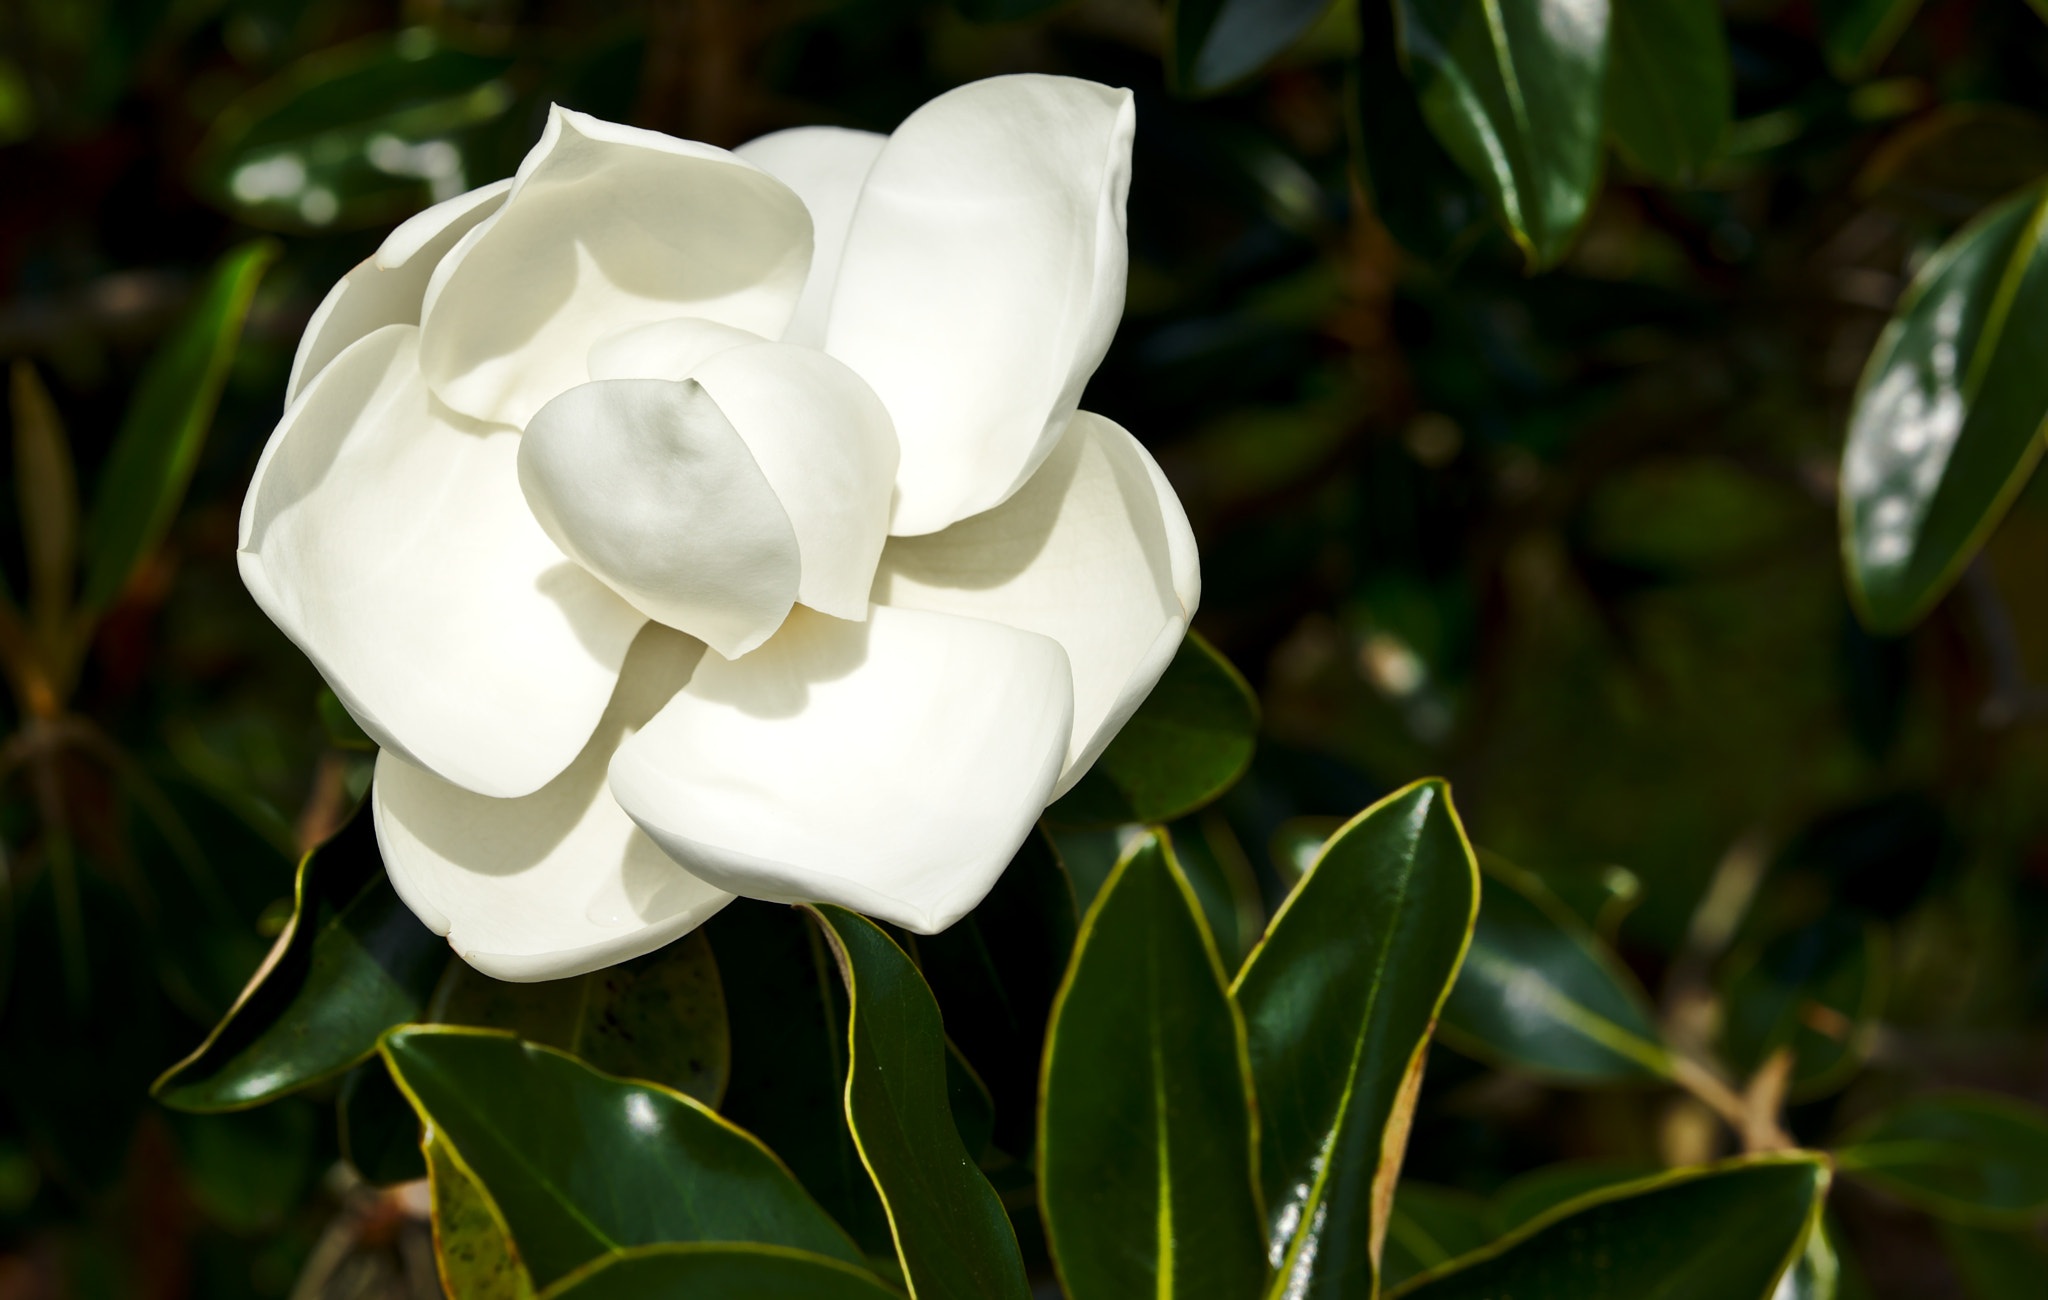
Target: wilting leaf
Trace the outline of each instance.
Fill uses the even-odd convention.
[[[1909,628],[1948,589],[2023,485],[2041,450],[2040,429],[2048,413],[2048,369],[2036,364],[2048,343],[2048,186],[2036,186],[1994,207],[1949,240],[1918,274],[1871,354],[1854,400],[1841,468],[1841,527],[1851,595],[1866,625],[1879,632]]]
[[[1861,1126],[1835,1154],[1841,1171],[1874,1183],[1928,1212],[1968,1224],[2014,1227],[2048,1210],[2048,1113],[2010,1098],[1958,1092],[1917,1096]]]
[[[1267,1274],[1254,1162],[1254,1116],[1244,1032],[1196,899],[1177,866],[1166,833],[1155,831],[1130,847],[1089,910],[1049,1029],[1038,1160],[1041,1208],[1062,1282],[1071,1300],[1108,1300],[1137,1295],[1256,1296]]]
[[[1443,781],[1414,783],[1365,810],[1333,835],[1274,920],[1232,987],[1245,1015],[1259,1106],[1261,1177],[1269,1215],[1268,1240],[1289,1297],[1370,1295],[1391,1192],[1404,1151],[1430,1034],[1464,954],[1479,902],[1478,868]]]

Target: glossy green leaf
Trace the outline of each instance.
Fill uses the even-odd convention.
[[[609,1250],[677,1241],[757,1241],[806,1249],[858,1264],[859,1251],[766,1146],[692,1098],[671,1089],[606,1076],[557,1049],[522,1042],[507,1032],[418,1024],[394,1030],[381,1043],[384,1059],[423,1121],[455,1149],[500,1210],[536,1283],[545,1286]]]
[[[437,1269],[449,1300],[531,1300],[534,1286],[504,1219],[494,1200],[445,1137],[432,1128],[426,1130],[422,1145],[430,1183],[433,1230]]]
[[[1733,102],[1732,72],[1720,8],[1715,0],[1611,0],[1611,55],[1605,101],[1607,129],[1623,155],[1638,168],[1668,185],[1691,181],[1721,150],[1730,124]]]
[[[2048,1251],[2035,1230],[2003,1231],[1944,1222],[1939,1225],[1943,1248],[1963,1281],[1971,1300],[2035,1300],[2048,1293]]]
[[[1167,67],[1169,82],[1178,93],[1195,96],[1212,94],[1251,76],[1295,42],[1330,6],[1332,0],[1173,0],[1167,11]]]
[[[149,361],[98,479],[83,537],[85,570],[80,603],[93,612],[108,608],[169,530],[193,474],[258,284],[282,250],[275,241],[266,239],[237,245],[217,262],[194,307]]]
[[[391,1186],[427,1176],[421,1148],[422,1130],[418,1117],[380,1059],[359,1064],[345,1076],[337,1099],[338,1137],[341,1154],[364,1180],[376,1186]]]
[[[1221,795],[1240,777],[1250,762],[1259,721],[1257,699],[1240,673],[1200,635],[1191,631],[1153,690],[1084,777],[1045,812],[1048,820],[1065,825],[1090,826],[1166,822],[1194,811]]]
[[[1892,633],[1913,625],[1950,586],[2023,485],[2041,451],[2041,426],[2048,415],[2048,370],[2036,363],[2048,346],[2048,186],[2036,186],[1992,208],[1944,244],[1914,280],[1869,357],[1852,406],[1841,471],[1841,529],[1851,594],[1866,625]]]
[[[1014,1231],[996,1193],[964,1148],[948,1102],[946,1047],[938,1004],[907,954],[874,923],[835,905],[812,908],[834,950],[850,1003],[845,1109],[861,1155],[886,1208],[901,1264],[913,1293],[922,1300],[1020,1300],[1030,1293]]]
[[[1487,198],[1431,133],[1401,60],[1393,10],[1390,5],[1368,4],[1361,7],[1361,53],[1347,76],[1348,116],[1355,172],[1369,197],[1374,214],[1403,249],[1432,262],[1452,262],[1475,242],[1487,218]]]
[[[1070,1300],[1112,1300],[1135,1295],[1253,1297],[1267,1278],[1256,1170],[1255,1122],[1243,1023],[1225,988],[1223,971],[1194,897],[1163,831],[1154,831],[1128,849],[1084,919],[1073,960],[1053,1011],[1045,1065],[1038,1153],[1040,1205],[1059,1275]]]
[[[1261,1179],[1268,1212],[1267,1237],[1279,1274],[1274,1285],[1287,1297],[1371,1295],[1394,1182],[1403,1156],[1432,1026],[1449,992],[1473,929],[1481,892],[1477,865],[1445,784],[1435,778],[1410,785],[1366,809],[1332,836],[1271,924],[1232,987],[1244,1014],[1259,1107]]]
[[[1550,266],[1562,257],[1586,215],[1599,179],[1609,31],[1608,5],[1567,0],[1395,0],[1402,53],[1427,123],[1450,155],[1487,194],[1498,216],[1535,269]]]
[[[157,1079],[151,1093],[173,1108],[201,1112],[231,1110],[255,1105],[340,1072],[369,1057],[385,1029],[419,1018],[450,956],[445,942],[422,925],[398,898],[384,874],[367,797],[346,825],[303,860],[298,871],[293,915],[267,959],[231,1009],[200,1047]]]
[[[1643,1162],[1615,1161],[1574,1161],[1545,1166],[1509,1181],[1494,1193],[1489,1213],[1494,1236],[1503,1235],[1561,1205],[1598,1191],[1654,1175],[1657,1167]]]
[[[1380,1272],[1382,1290],[1392,1289],[1411,1277],[1485,1246],[1494,1236],[1486,1201],[1469,1193],[1405,1180],[1396,1187],[1383,1244]]]
[[[1799,1256],[1818,1215],[1830,1179],[1826,1159],[1808,1152],[1744,1158],[1613,1187],[1565,1204],[1477,1252],[1411,1280],[1390,1294],[1422,1300],[1625,1300],[1771,1300],[1783,1276]]]
[[[491,130],[511,109],[510,59],[473,54],[441,46],[427,28],[413,28],[391,36],[370,37],[304,57],[221,112],[193,158],[194,185],[205,198],[250,224],[291,231],[349,228],[394,221],[407,213],[496,178],[501,172]]]
[[[865,1271],[827,1257],[803,1251],[758,1244],[706,1243],[658,1245],[623,1251],[605,1257],[566,1278],[545,1293],[547,1300],[670,1300],[681,1296],[709,1300],[898,1300],[897,1295]]]
[[[1939,1216],[1986,1226],[2015,1225],[2048,1211],[2048,1112],[2012,1099],[1993,1095],[1958,1092],[1917,1096],[1860,1127],[1835,1154],[1841,1171],[1877,1184],[1906,1201]]]
[[[1871,920],[1834,915],[1776,939],[1739,968],[1724,992],[1723,1050],[1730,1065],[1747,1077],[1776,1049],[1789,1046],[1795,1051],[1789,1091],[1800,1099],[1821,1095],[1847,1082],[1862,1062],[1885,998],[1888,948],[1882,926]]]
[[[727,997],[732,1048],[730,1083],[721,1112],[768,1144],[880,1269],[896,1257],[887,1215],[848,1126],[844,1101],[847,1070],[847,1011],[844,989],[828,944],[807,914],[795,908],[739,898],[702,927],[715,951]]]
[[[1020,1157],[1032,1151],[1041,1056],[1051,1005],[1071,953],[1078,922],[1073,887],[1050,840],[1041,830],[1030,835],[983,903],[943,933],[918,939],[919,964],[940,1005],[949,1036],[986,1084],[993,1108],[993,1141],[1005,1151]]]
[[[1831,71],[1845,80],[1859,80],[1873,73],[1886,57],[1920,7],[1920,0],[1816,0],[1815,8],[1822,35],[1822,45]]]
[[[462,962],[451,963],[429,1006],[427,1018],[433,1022],[510,1030],[524,1040],[558,1048],[607,1073],[662,1084],[716,1107],[728,1075],[729,1041],[726,1010],[718,968],[707,939],[696,931],[655,952],[581,976],[534,983],[511,983],[490,979]]]
[[[1608,948],[1532,874],[1487,854],[1485,887],[1469,953],[1443,1012],[1439,1033],[1460,1051],[1544,1077],[1578,1085],[1666,1078],[1672,1066],[1639,985]]]

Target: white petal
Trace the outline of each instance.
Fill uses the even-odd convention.
[[[373,330],[389,324],[418,325],[422,303],[431,275],[441,259],[463,236],[498,209],[512,184],[509,178],[462,194],[426,209],[399,225],[384,241],[378,251],[338,281],[316,309],[301,338],[287,386],[286,405],[295,399],[301,387],[349,345]]]
[[[379,743],[464,788],[499,797],[529,794],[558,774],[580,751],[607,704],[621,661],[644,618],[562,554],[532,519],[516,479],[517,434],[460,428],[433,402],[417,369],[417,328],[392,324],[351,345],[315,377],[272,434],[243,505],[239,547],[242,578],[264,610],[310,658],[352,713]]]
[[[1193,605],[1183,605],[1179,588],[1198,594],[1193,539],[1180,504],[1145,450],[1128,432],[1103,417],[1082,411],[1031,480],[1003,505],[930,536],[890,539],[873,587],[876,604],[939,611],[999,622],[1054,638],[1065,648],[1073,670],[1075,717],[1071,740],[1056,795],[1077,782],[1157,682],[1185,634]]]
[[[493,978],[518,981],[564,978],[653,951],[702,923],[733,897],[693,877],[668,858],[622,811],[607,789],[606,768],[617,746],[674,696],[703,652],[702,643],[655,624],[640,633],[626,661],[613,700],[587,745],[570,766],[541,790],[519,799],[492,799],[450,785],[386,749],[378,758],[372,798],[379,844],[392,883],[404,901],[470,964]]]
[[[1108,346],[1123,306],[1127,262],[1124,217],[1134,116],[1130,92],[1067,78],[1020,74],[976,82],[933,99],[897,128],[868,174],[852,223],[831,304],[826,350],[850,363],[878,392],[894,419],[902,450],[894,533],[925,534],[997,505],[1015,491],[1050,452]]]
[[[723,150],[554,108],[541,140],[523,162],[503,209],[464,238],[442,262],[427,291],[422,317],[422,366],[437,397],[472,417],[521,426],[542,404],[585,378],[585,359],[595,341],[632,324],[681,316],[700,317],[772,338],[785,328],[805,281],[811,250],[810,221],[801,201],[785,184]]]
[[[828,126],[807,126],[776,132],[742,145],[734,152],[787,184],[801,197],[812,217],[815,243],[812,266],[794,316],[782,336],[782,341],[815,348],[824,346],[827,318],[845,242],[862,184],[888,137],[875,133]]]
[[[647,616],[701,638],[728,659],[749,652],[780,627],[797,594],[800,570],[798,544],[787,514],[747,445],[709,395],[695,380],[617,379],[577,385],[540,408],[519,443],[518,478],[534,517],[561,550]]]
[[[696,318],[677,318],[632,326],[601,338],[591,349],[587,368],[591,380],[629,378],[678,380],[689,377],[694,368],[718,353],[748,344],[768,341],[750,332]]]
[[[1049,639],[992,623],[919,611],[877,608],[860,624],[797,608],[779,635],[744,659],[724,663],[707,656],[688,685],[613,757],[612,792],[631,817],[691,874],[738,894],[777,901],[829,901],[926,933],[948,927],[986,895],[1048,801],[1067,743],[1073,703],[1065,654]]]

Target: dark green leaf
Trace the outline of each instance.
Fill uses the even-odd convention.
[[[1154,689],[1081,780],[1045,812],[1048,820],[1065,825],[1096,826],[1132,822],[1162,822],[1186,815],[1215,799],[1239,778],[1250,761],[1259,719],[1257,699],[1237,669],[1198,634],[1191,631]]]
[[[534,983],[511,983],[490,979],[462,962],[451,963],[430,1005],[426,1018],[434,1022],[510,1030],[525,1040],[559,1048],[606,1073],[658,1083],[717,1107],[727,1079],[729,1046],[726,1010],[717,964],[704,934],[694,932],[655,952],[581,976]]]
[[[1846,1082],[1862,1062],[1885,997],[1887,948],[1883,928],[1875,921],[1832,915],[1773,941],[1738,970],[1724,994],[1723,1048],[1729,1062],[1743,1076],[1753,1072],[1777,1048],[1790,1046],[1795,1052],[1790,1089],[1800,1099],[1818,1096]]]
[[[1473,244],[1486,219],[1486,197],[1431,133],[1401,60],[1392,6],[1367,3],[1361,9],[1362,36],[1360,57],[1348,73],[1349,117],[1355,169],[1379,220],[1403,249],[1432,262],[1451,262]]]
[[[1606,7],[1555,0],[1396,0],[1402,51],[1426,121],[1448,152],[1488,195],[1500,219],[1535,269],[1550,266],[1562,257],[1588,211],[1599,177],[1609,33]]]
[[[1168,81],[1181,95],[1210,95],[1252,75],[1296,41],[1330,6],[1332,0],[1173,0],[1167,11]]]
[[[830,1258],[798,1250],[755,1244],[719,1243],[651,1246],[625,1251],[602,1258],[546,1291],[547,1300],[672,1300],[684,1296],[709,1300],[896,1300],[897,1293],[882,1285],[870,1273]]]
[[[2035,1231],[2000,1231],[1945,1222],[1939,1226],[1943,1246],[1967,1287],[1971,1300],[2035,1300],[2048,1293],[2048,1252]]]
[[[1844,80],[1860,80],[1876,70],[1920,7],[1920,0],[1816,0],[1816,11],[1822,34],[1822,44],[1831,70]]]
[[[450,197],[498,175],[490,131],[513,104],[513,91],[503,78],[512,60],[472,54],[440,46],[428,28],[416,27],[392,36],[372,37],[312,54],[241,97],[220,114],[194,157],[194,185],[207,199],[251,224],[292,231],[347,228],[393,221],[433,200]]]
[[[135,572],[166,535],[189,485],[259,281],[282,249],[267,238],[239,245],[219,259],[195,306],[148,363],[98,481],[84,535],[85,574],[80,603],[90,611],[103,611],[115,601]]]
[[[1561,1205],[1599,1190],[1653,1176],[1657,1171],[1654,1166],[1639,1162],[1615,1161],[1573,1161],[1543,1167],[1508,1182],[1494,1194],[1491,1209],[1493,1236],[1504,1235]]]
[[[337,1102],[340,1153],[365,1181],[377,1186],[390,1186],[424,1177],[427,1173],[421,1150],[422,1130],[417,1114],[393,1082],[382,1060],[371,1060],[355,1067],[344,1078]]]
[[[337,1073],[369,1057],[384,1030],[419,1017],[450,955],[444,941],[425,928],[397,897],[383,872],[367,796],[350,821],[329,841],[307,855],[299,867],[293,916],[266,960],[234,1006],[201,1046],[158,1079],[151,1092],[168,1106],[198,1113],[250,1107]]]
[[[994,1127],[994,1103],[991,1090],[954,1043],[948,1038],[946,1045],[946,1068],[948,1101],[963,1148],[979,1163],[990,1142]]]
[[[1478,1197],[1458,1190],[1404,1181],[1397,1186],[1388,1220],[1380,1269],[1382,1290],[1396,1287],[1409,1278],[1482,1247],[1494,1237],[1486,1203]]]
[[[716,954],[726,994],[732,1043],[730,1082],[722,1110],[729,1119],[758,1136],[787,1161],[793,1173],[877,1263],[894,1259],[895,1249],[888,1218],[854,1142],[844,1109],[847,1039],[845,994],[830,951],[816,925],[798,909],[738,898],[703,927]]]
[[[1392,1189],[1402,1159],[1433,1023],[1453,982],[1473,927],[1479,900],[1478,868],[1443,781],[1426,779],[1369,807],[1334,834],[1281,909],[1232,987],[1245,1015],[1259,1106],[1261,1177],[1269,1214],[1268,1234],[1289,1297],[1371,1295]]]
[[[1639,985],[1610,951],[1532,875],[1488,854],[1485,888],[1470,950],[1443,1011],[1440,1032],[1447,1042],[1470,1054],[1549,1078],[1580,1084],[1637,1081],[1666,1077],[1672,1068]]]
[[[212,1220],[234,1232],[246,1233],[275,1228],[297,1203],[316,1172],[319,1115],[313,1103],[293,1097],[258,1109],[228,1114],[199,1115],[174,1113],[169,1117],[184,1172],[197,1206]]]
[[[1809,1153],[1744,1158],[1613,1187],[1563,1205],[1482,1250],[1410,1281],[1391,1294],[1426,1300],[1600,1300],[1771,1300],[1782,1276],[1798,1257],[1817,1218],[1830,1177],[1825,1158]]]
[[[1841,527],[1851,593],[1866,624],[1879,632],[1909,627],[1946,591],[2023,485],[2041,450],[2040,428],[2048,411],[2048,371],[2036,362],[2048,347],[2048,187],[2036,186],[1996,206],[1951,238],[1918,274],[1870,356],[1853,403],[1841,471]]]
[[[537,1285],[544,1286],[602,1254],[625,1247],[679,1241],[756,1241],[797,1247],[858,1263],[859,1252],[767,1147],[696,1101],[670,1089],[605,1076],[556,1049],[529,1044],[500,1031],[417,1024],[392,1031],[381,1046],[387,1064],[421,1118],[456,1151],[499,1208]]]
[[[902,1267],[913,1293],[925,1300],[1017,1300],[1030,1294],[1016,1238],[999,1198],[962,1144],[947,1097],[946,1045],[938,1005],[909,957],[877,925],[843,908],[824,904],[813,909],[834,949],[850,1002],[845,1110],[864,1162],[887,1209]]]
[[[1918,1096],[1862,1125],[1835,1154],[1841,1170],[1876,1184],[1928,1212],[1969,1224],[2013,1227],[2048,1210],[2048,1113],[2018,1101],[1990,1094],[1955,1093]]]
[[[1267,1276],[1256,1181],[1253,1103],[1243,1024],[1228,994],[1215,948],[1164,831],[1154,831],[1128,850],[1084,919],[1072,964],[1055,1006],[1047,1046],[1038,1158],[1041,1210],[1060,1277],[1070,1300],[1111,1300],[1138,1295],[1254,1297]]]
[[[535,1289],[504,1218],[488,1192],[443,1135],[429,1127],[423,1142],[424,1159],[429,1172],[436,1262],[445,1293],[453,1300],[531,1300]]]
[[[1720,152],[1730,123],[1733,95],[1728,46],[1719,7],[1715,0],[1612,0],[1612,48],[1606,93],[1606,121],[1617,147],[1636,167],[1669,185],[1689,181]]]

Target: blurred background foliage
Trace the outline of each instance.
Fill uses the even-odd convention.
[[[946,87],[1009,70],[1065,71],[1138,92],[1128,315],[1086,401],[1151,445],[1190,511],[1205,559],[1201,631],[1246,672],[1265,709],[1258,755],[1234,791],[1175,832],[1226,956],[1243,953],[1336,820],[1417,776],[1448,776],[1476,843],[1535,874],[1642,978],[1670,1041],[1709,1043],[1742,1071],[1791,1044],[1791,1136],[1822,1146],[1908,1094],[1960,1084],[2048,1103],[2048,485],[2027,486],[1953,590],[1910,633],[1873,636],[1851,611],[1837,546],[1837,468],[1855,382],[1907,280],[1966,221],[2048,169],[2048,24],[2021,0],[1752,0],[1670,7],[1679,35],[1641,35],[1650,7],[1618,4],[1616,42],[1699,39],[1687,116],[1667,117],[1656,79],[1609,72],[1607,134],[1582,212],[1529,209],[1511,234],[1453,160],[1459,149],[1382,4],[926,0],[6,0],[0,7],[0,356],[12,359],[10,492],[0,495],[0,554],[16,647],[0,772],[0,1297],[434,1295],[422,1206],[359,1186],[338,1158],[333,1096],[298,1097],[241,1115],[181,1116],[146,1101],[147,1084],[219,1019],[290,914],[291,862],[344,817],[369,761],[308,665],[244,595],[233,560],[240,495],[278,409],[296,338],[322,294],[402,216],[513,171],[552,103],[724,145],[808,121],[884,130]],[[1559,1087],[1434,1047],[1408,1162],[1411,1222],[1453,1194],[1551,1203],[1539,1181],[1703,1160],[1723,1141],[1697,1099],[1648,1089]],[[1853,1182],[1831,1204],[1847,1296],[2029,1296],[2048,1269],[2033,1229],[1955,1227]],[[1109,841],[1068,834],[1060,842],[1084,902],[1110,867]],[[1443,5],[1403,1],[1404,31],[1425,30]]]

